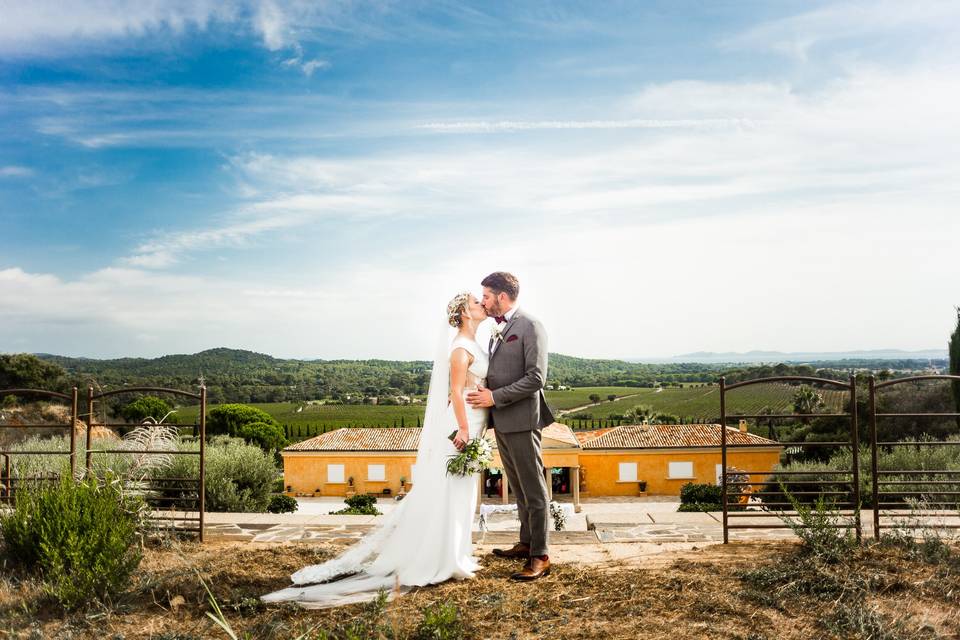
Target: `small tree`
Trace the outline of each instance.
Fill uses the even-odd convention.
[[[256,445],[266,451],[272,451],[280,449],[286,444],[283,428],[279,425],[275,423],[256,422],[242,425],[237,429],[237,436],[243,438],[247,443]]]
[[[635,424],[648,424],[652,415],[655,413],[651,405],[640,404],[642,405],[637,405],[625,414],[624,418],[628,421]]]
[[[813,414],[819,408],[824,405],[823,395],[807,385],[802,385],[794,395],[793,400],[793,408],[796,413],[801,414]],[[801,418],[801,422],[805,424],[809,422],[809,418]]]
[[[207,428],[207,435],[214,435],[224,434],[233,436],[238,434],[238,429],[247,424],[257,423],[278,424],[274,418],[265,412],[257,408],[241,404],[225,404],[214,408],[208,413]]]
[[[154,396],[143,396],[125,406],[121,411],[122,417],[129,422],[142,423],[146,418],[151,418],[158,423],[162,421],[170,423],[169,419],[163,420],[171,410],[170,405],[162,399]]]
[[[612,402],[613,401],[618,397],[614,394],[608,394],[607,396],[607,400]]]
[[[589,400],[593,403],[595,404],[600,402],[601,398],[602,397],[598,394],[594,393],[589,395]]]

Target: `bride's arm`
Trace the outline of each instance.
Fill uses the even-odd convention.
[[[454,444],[459,450],[469,441],[469,432],[465,401],[463,395],[470,358],[469,354],[464,348],[456,348],[451,355],[450,366],[450,388],[451,394],[450,399],[453,405],[454,412],[458,427],[458,433],[454,440]]]

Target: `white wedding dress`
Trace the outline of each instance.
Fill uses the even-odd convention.
[[[264,602],[292,601],[308,608],[322,608],[372,600],[382,588],[392,594],[396,591],[456,579],[472,578],[480,566],[473,557],[471,527],[477,505],[478,487],[476,476],[451,476],[446,473],[447,460],[458,452],[448,437],[458,427],[449,398],[449,360],[455,349],[462,348],[472,355],[472,361],[468,369],[465,393],[486,382],[488,356],[476,341],[458,336],[450,343],[448,330],[443,333],[443,348],[435,360],[417,458],[413,488],[377,528],[337,557],[321,564],[305,567],[291,576],[295,586],[262,596]],[[488,419],[488,409],[475,409],[466,405],[470,438],[480,437]]]

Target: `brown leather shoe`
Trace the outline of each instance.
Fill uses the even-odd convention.
[[[530,546],[519,542],[509,549],[499,549],[497,548],[493,549],[493,554],[498,557],[507,558],[528,558],[530,553]]]
[[[549,575],[550,571],[550,563],[549,559],[543,560],[538,557],[532,557],[521,571],[512,575],[511,579],[518,581],[532,581]]]

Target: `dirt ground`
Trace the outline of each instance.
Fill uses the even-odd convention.
[[[863,572],[872,595],[855,614],[834,611],[832,596],[818,599],[815,587],[796,588],[795,578],[765,588],[766,570],[794,563],[799,546],[791,543],[742,543],[667,550],[660,555],[609,560],[594,555],[589,563],[561,562],[549,577],[535,583],[519,584],[507,580],[518,564],[483,555],[484,569],[476,579],[413,590],[388,604],[382,616],[382,631],[359,637],[411,637],[426,609],[438,603],[452,603],[460,610],[467,638],[640,638],[764,640],[826,638],[960,638],[960,579],[937,563],[920,560],[896,550],[866,551],[841,572]],[[292,605],[262,605],[257,596],[289,585],[289,573],[332,556],[340,547],[324,544],[255,545],[248,543],[207,544],[181,543],[147,548],[131,589],[118,602],[67,615],[43,595],[37,582],[6,573],[0,584],[0,637],[117,640],[139,638],[186,640],[229,637],[206,616],[211,609],[201,575],[239,638],[268,639],[316,638],[363,618],[364,605],[312,612]]]

